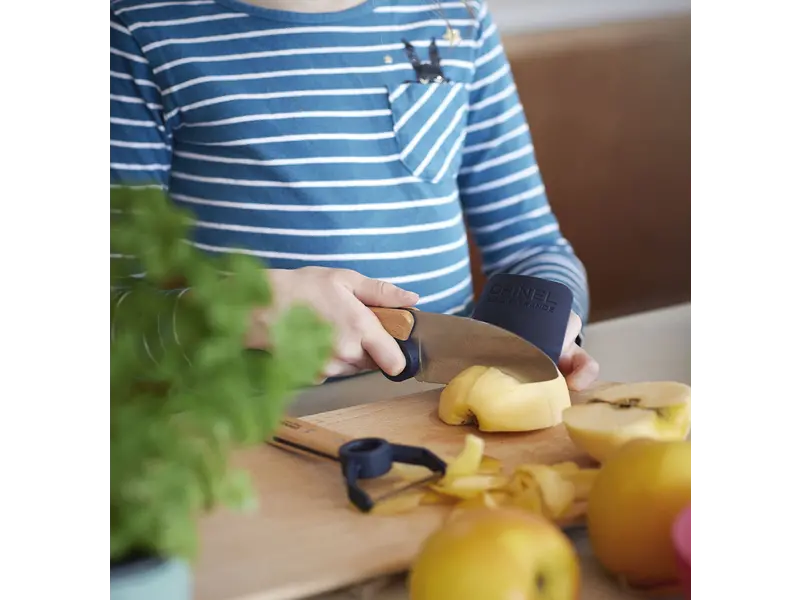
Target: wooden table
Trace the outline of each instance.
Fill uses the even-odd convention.
[[[674,380],[690,384],[690,345],[691,309],[689,303],[672,307],[588,325],[586,332],[586,349],[600,362],[602,379],[621,381]],[[345,381],[328,384],[302,394],[293,405],[291,412],[296,416],[313,414],[391,397],[398,397],[433,387],[412,380],[401,384],[389,382],[379,374],[371,374]],[[313,600],[407,600],[403,573],[396,576],[368,582],[345,590],[317,597]],[[584,529],[569,532],[581,559],[584,577],[604,578],[593,556]],[[630,600],[642,597],[621,588],[609,579],[608,586],[588,600]]]

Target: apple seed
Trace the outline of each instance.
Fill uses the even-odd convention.
[[[641,398],[626,398],[617,400],[613,402],[609,402],[598,398],[594,398],[587,401],[587,404],[594,403],[604,403],[609,404],[614,407],[620,409],[627,409],[633,407],[638,407],[641,402]]]

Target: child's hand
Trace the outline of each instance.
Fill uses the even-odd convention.
[[[578,391],[585,389],[595,381],[599,374],[599,365],[591,356],[576,343],[576,339],[582,328],[582,323],[580,318],[576,313],[572,312],[569,319],[561,356],[559,360],[558,367],[565,376],[568,386],[571,390]]]
[[[266,332],[272,319],[293,304],[303,304],[312,308],[335,327],[335,355],[322,373],[323,378],[344,376],[378,368],[392,375],[400,373],[405,366],[405,360],[395,340],[385,330],[375,315],[364,305],[395,308],[414,306],[419,298],[417,294],[403,290],[389,283],[365,277],[354,271],[319,267],[307,267],[294,270],[268,270],[267,274],[271,282],[273,294],[273,305],[266,310],[256,311],[246,343],[249,348],[263,348],[267,346]]]

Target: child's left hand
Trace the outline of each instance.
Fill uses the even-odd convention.
[[[576,339],[582,328],[582,322],[580,318],[575,312],[571,312],[568,324],[561,356],[558,363],[559,368],[565,377],[569,388],[575,391],[580,391],[591,385],[597,378],[599,374],[599,364],[584,350],[576,344]]]

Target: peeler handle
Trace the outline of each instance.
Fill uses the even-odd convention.
[[[405,366],[402,372],[394,376],[382,371],[383,375],[392,382],[400,382],[413,378],[419,372],[421,359],[419,345],[412,337],[415,322],[413,312],[418,309],[410,308],[395,308],[369,307],[381,323],[385,330],[396,340],[405,360]]]
[[[394,462],[400,462],[425,466],[434,472],[445,473],[446,463],[426,448],[392,444],[381,438],[365,438],[351,439],[332,431],[299,419],[285,417],[276,431],[267,443],[284,450],[303,455],[312,455],[339,463],[350,502],[363,512],[369,512],[375,503],[366,490],[359,486],[359,479],[371,479],[384,475],[390,471]]]
[[[267,442],[271,445],[293,452],[301,454],[309,454],[339,462],[339,451],[341,447],[348,443],[351,439],[335,432],[299,419],[284,417],[278,428]]]

